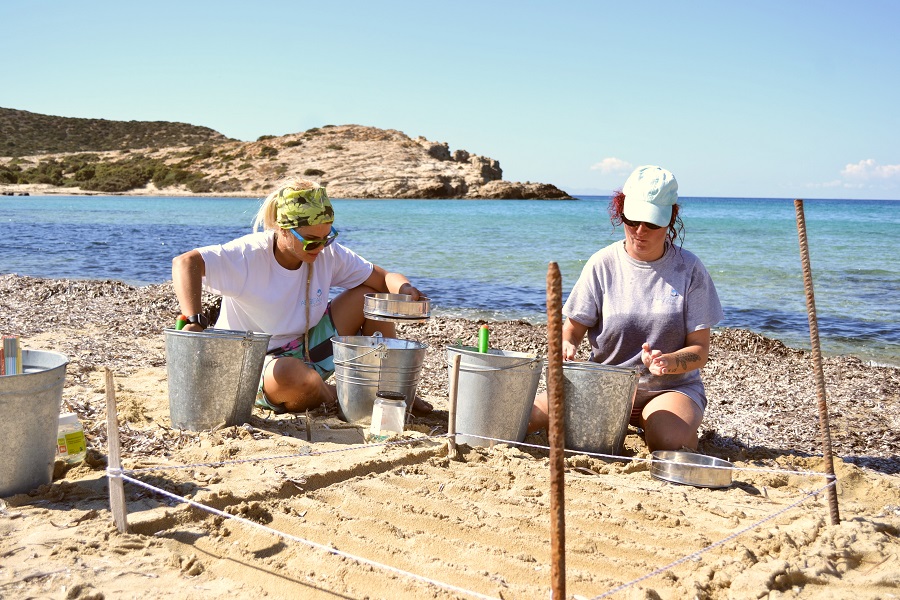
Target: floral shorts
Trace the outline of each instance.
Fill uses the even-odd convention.
[[[270,402],[264,393],[263,386],[266,369],[273,360],[284,357],[297,358],[316,370],[324,381],[334,373],[333,347],[331,340],[337,333],[331,318],[329,303],[324,316],[314,327],[309,330],[310,360],[306,361],[303,336],[297,338],[278,348],[269,350],[265,358],[263,368],[259,383],[255,405],[272,411],[279,415],[286,412],[283,406]]]

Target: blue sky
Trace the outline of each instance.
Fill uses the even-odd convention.
[[[177,121],[206,126],[239,140],[298,132],[316,126],[353,123],[398,130],[499,160],[506,180],[550,182],[574,194],[604,194],[621,186],[633,166],[658,163],[674,172],[684,196],[900,199],[900,35],[900,2],[884,1],[631,2],[579,1],[326,2],[58,1],[9,1],[0,4],[1,106],[52,115],[123,120]]]

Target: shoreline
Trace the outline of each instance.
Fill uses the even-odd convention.
[[[240,198],[264,200],[269,191],[261,195],[249,194],[245,192],[193,192],[182,186],[171,186],[160,189],[155,187],[151,182],[147,187],[134,189],[124,192],[103,192],[87,191],[80,188],[73,188],[54,186],[47,184],[0,184],[0,199],[5,197],[78,196],[92,197],[97,196],[120,197],[183,197],[206,198]],[[468,196],[464,197],[410,197],[401,198],[391,197],[367,197],[355,198],[334,197],[339,200],[427,200],[494,200],[498,201],[517,200],[513,198],[503,198]],[[554,202],[580,201],[578,197],[571,196],[563,198],[532,198],[528,200]]]
[[[494,318],[488,318],[475,314],[468,315],[453,314],[458,310],[463,313],[467,311],[462,309],[449,309],[443,312],[439,309],[435,311],[434,316],[454,320],[463,320],[475,323],[514,322],[521,321],[534,326],[542,327],[546,325],[546,315],[539,319],[526,317]],[[88,283],[113,282],[133,288],[152,288],[156,286],[171,286],[171,280],[160,283],[153,283],[131,282],[120,279],[100,279],[88,277],[79,278],[73,277],[59,278],[25,275],[21,275],[17,273],[7,273],[6,276],[30,278],[35,280],[84,282]],[[865,357],[865,348],[861,348],[857,353],[826,350],[819,349],[823,358],[836,359],[843,359],[850,358],[861,361],[865,366],[900,369],[900,359],[896,362],[883,361],[870,355]],[[728,329],[736,329],[743,330],[802,352],[810,353],[811,349],[806,345],[799,347],[790,345],[776,337],[770,337],[771,334],[757,332],[752,329],[741,327],[718,326],[711,329],[714,335]],[[174,314],[178,314],[176,306]],[[478,311],[472,309],[473,313]]]
[[[0,200],[4,196],[14,197],[67,196],[84,196],[88,197],[101,196],[115,197],[128,196],[140,197],[145,196],[194,197],[200,198],[205,197],[213,197],[258,199],[262,200],[265,196],[257,196],[243,192],[226,192],[204,193],[192,192],[181,186],[172,186],[161,189],[156,188],[153,184],[143,188],[139,188],[125,192],[103,192],[87,191],[80,188],[74,188],[54,186],[47,184],[0,184]]]

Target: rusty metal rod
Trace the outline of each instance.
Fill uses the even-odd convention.
[[[548,357],[547,385],[549,425],[548,429],[550,450],[550,493],[551,535],[551,598],[555,600],[563,600],[565,596],[565,519],[564,515],[565,421],[562,358],[562,290],[560,271],[556,262],[550,262],[547,275]]]
[[[813,372],[818,404],[819,424],[823,447],[823,455],[827,475],[830,482],[835,481],[836,477],[834,469],[830,431],[823,371],[812,278],[808,247],[805,219],[802,199],[795,199],[794,203],[795,207],[801,260],[806,298],[806,302],[810,333]],[[840,523],[836,486],[832,485],[827,490],[831,524],[836,525]]]

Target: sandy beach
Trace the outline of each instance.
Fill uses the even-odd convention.
[[[170,426],[164,331],[178,311],[170,283],[138,288],[114,281],[47,280],[3,274],[0,278],[0,331],[21,335],[25,348],[61,352],[69,357],[63,401],[83,422],[89,446],[87,460],[71,468],[58,461],[52,484],[0,500],[0,598],[108,599],[113,598],[393,598],[549,598],[550,585],[549,461],[543,448],[502,444],[489,448],[460,447],[460,460],[450,460],[447,449],[448,381],[445,347],[453,343],[474,344],[479,323],[438,317],[401,328],[397,336],[429,344],[418,390],[437,410],[413,421],[388,445],[365,444],[361,428],[341,421],[334,410],[320,409],[307,416],[275,415],[255,408],[248,424],[201,432],[181,431]],[[723,490],[677,485],[650,476],[647,450],[637,430],[629,430],[623,456],[613,460],[571,453],[566,462],[566,597],[647,599],[840,598],[884,599],[900,597],[900,369],[871,366],[849,356],[823,360],[841,523],[830,522],[810,354],[743,330],[721,330],[714,333],[710,362],[703,371],[710,403],[701,431],[701,453],[734,462],[733,483]],[[110,512],[107,474],[106,369],[113,371],[123,462],[129,533],[117,531]],[[494,348],[546,354],[546,328],[524,322],[490,323]],[[526,437],[527,444],[546,446],[545,434]]]

